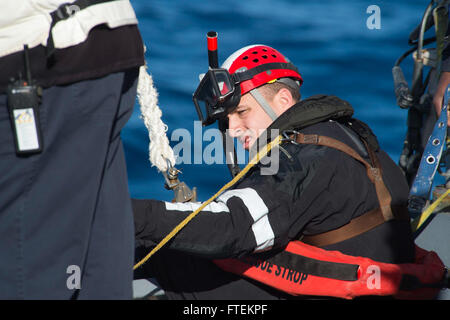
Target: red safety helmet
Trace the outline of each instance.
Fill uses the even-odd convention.
[[[255,75],[251,79],[240,82],[241,96],[253,89],[270,82],[282,78],[291,78],[297,81],[299,87],[303,84],[303,79],[295,66],[293,66],[289,60],[278,51],[266,45],[250,45],[238,50],[228,57],[221,67],[227,69],[231,75],[233,74],[253,69],[265,70],[261,72],[255,72]],[[265,66],[269,69],[263,67]]]
[[[276,50],[270,47],[263,45],[252,45],[243,48],[232,54],[224,63],[221,68],[210,68],[201,80],[199,85],[193,95],[193,101],[201,121],[203,125],[208,125],[212,123],[216,120],[224,117],[237,106],[240,100],[241,96],[249,92],[254,96],[258,93],[254,89],[267,83],[279,81],[295,89],[299,89],[303,81],[301,76],[297,69],[289,60]],[[276,117],[268,104],[263,97],[256,100],[273,119]]]

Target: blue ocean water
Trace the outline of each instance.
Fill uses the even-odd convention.
[[[198,84],[198,75],[206,71],[208,65],[206,43],[206,33],[212,29],[219,33],[219,65],[234,51],[249,44],[265,44],[276,48],[297,65],[303,77],[302,96],[306,97],[316,94],[334,94],[350,102],[355,110],[355,116],[370,125],[377,136],[383,149],[398,163],[406,130],[407,111],[396,107],[391,70],[397,58],[409,48],[407,41],[409,33],[418,24],[429,1],[423,0],[407,0],[387,1],[372,0],[334,1],[262,0],[194,1],[132,0],[139,23],[139,27],[147,49],[146,60],[159,95],[159,105],[163,113],[162,120],[167,124],[169,140],[174,130],[181,128],[194,132],[194,121],[198,120],[192,101],[192,95]],[[132,117],[122,132],[127,163],[131,197],[171,200],[173,196],[172,192],[165,189],[163,176],[148,161],[148,133],[140,116],[139,107],[137,103]],[[205,200],[231,179],[228,170],[224,164],[183,164],[177,167],[182,170],[181,179],[191,187],[197,186],[200,200]],[[370,5],[377,5],[380,9],[380,29],[369,29],[365,23],[372,13],[365,12]],[[407,58],[402,64],[407,80],[412,78],[412,58]],[[179,142],[171,141],[172,147]]]

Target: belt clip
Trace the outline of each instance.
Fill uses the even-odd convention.
[[[51,67],[54,64],[53,57],[55,50],[54,42],[52,33],[53,29],[57,22],[68,19],[72,16],[77,12],[81,10],[79,6],[71,3],[62,3],[57,9],[50,14],[52,19],[51,25],[50,26],[49,33],[47,38],[46,49],[47,67]]]
[[[296,142],[298,134],[300,134],[298,131],[294,130],[285,130],[287,131],[283,131],[282,136],[281,142],[289,142],[293,144],[298,145],[297,140]]]
[[[80,11],[80,10],[79,6],[67,2],[60,5],[59,6],[55,11],[56,16],[60,19],[63,20],[64,20],[72,16],[78,11]]]

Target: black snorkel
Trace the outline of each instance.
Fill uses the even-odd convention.
[[[214,69],[219,67],[218,62],[218,56],[217,45],[218,33],[214,31],[209,31],[207,34],[207,39],[208,59],[209,67]]]
[[[221,94],[220,90],[217,86],[217,79],[215,79],[220,73],[218,62],[217,40],[218,36],[217,32],[213,31],[209,31],[207,34],[207,42],[209,70],[202,80],[193,96],[193,101],[197,111],[200,121],[202,121],[202,127],[214,123],[217,119],[218,123],[218,127],[221,132],[226,163],[233,178],[240,172],[240,168],[237,162],[237,157],[233,138],[227,133],[228,125],[228,121],[227,117],[223,115],[227,108],[221,107],[215,103],[214,108],[206,105],[206,115],[202,113],[201,107],[200,107],[202,91],[202,85],[206,79],[206,77],[214,77],[214,81],[211,82],[215,84],[214,89],[217,96]],[[228,86],[233,88],[231,95],[234,91],[233,82],[228,81]],[[211,71],[212,69],[217,70],[217,72]]]

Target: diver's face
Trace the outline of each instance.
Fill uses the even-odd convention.
[[[231,137],[237,137],[243,145],[244,149],[250,149],[262,132],[270,126],[274,122],[250,93],[246,93],[242,97],[236,109],[228,115],[229,127],[229,133]],[[295,102],[289,90],[285,88],[281,88],[277,93],[272,94],[269,98],[266,93],[265,99],[277,116],[279,116],[296,103]]]
[[[247,151],[252,146],[259,136],[272,122],[271,118],[269,116],[262,108],[249,92],[242,96],[239,104],[235,110],[228,115],[230,137],[237,137]]]

